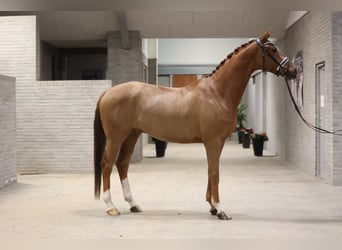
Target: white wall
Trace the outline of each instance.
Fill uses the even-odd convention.
[[[16,163],[16,144],[15,140],[16,136],[16,112],[15,114],[16,106],[15,89],[16,87],[15,82],[15,78],[0,75],[0,141],[0,188],[1,188],[12,182],[16,182],[17,178],[16,177],[17,172]]]
[[[36,16],[0,16],[0,74],[16,77],[17,84],[17,88],[22,88],[22,81],[29,80],[37,79],[37,65],[40,58],[36,55],[37,51],[37,33]]]
[[[23,173],[68,173],[72,172],[77,173],[85,172],[89,173],[93,171],[93,126],[94,114],[98,98],[104,91],[112,86],[111,80],[98,80],[96,81],[34,81],[26,83],[26,90],[22,97],[25,101],[26,105],[22,107],[20,122],[17,126],[18,133],[17,136],[17,154],[18,172]]]
[[[320,11],[314,11],[307,14],[287,30],[284,39],[286,52],[289,56],[293,56],[299,51],[303,51],[303,93],[304,103],[302,111],[303,116],[311,123],[315,123],[316,119],[316,66],[318,63],[325,62],[325,81],[326,83],[325,110],[323,119],[325,123],[325,127],[329,130],[333,129],[333,124],[338,124],[332,115],[333,113],[334,92],[341,93],[338,89],[333,90],[333,70],[334,60],[333,55],[339,54],[332,50],[332,45],[335,40],[332,34],[332,16],[330,12]],[[285,141],[285,147],[286,159],[294,165],[314,176],[316,175],[316,133],[305,126],[294,109],[288,94],[286,94],[284,111],[286,120],[285,127],[286,134]],[[335,180],[334,169],[339,167],[340,163],[334,164],[334,143],[335,137],[331,136],[326,136],[324,157],[325,169],[323,178],[330,184],[342,185],[342,177],[339,181]],[[342,65],[338,64],[336,66],[340,69]],[[339,98],[335,101],[340,102]]]
[[[241,38],[234,39],[158,39],[158,64],[161,65],[215,65],[219,63],[230,53],[236,48],[251,39]]]
[[[282,77],[278,77],[273,74],[269,73],[266,76],[266,115],[267,113],[266,122],[266,129],[269,139],[269,140],[266,144],[266,149],[273,154],[278,155],[281,159],[285,159],[285,135],[286,137],[285,125],[284,106],[286,91],[285,81]]]
[[[153,58],[158,58],[158,39],[142,39],[142,52],[148,59]]]

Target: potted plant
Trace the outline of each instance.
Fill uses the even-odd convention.
[[[246,120],[246,113],[247,105],[242,103],[241,102],[238,106],[237,115],[237,130],[239,142],[241,145],[242,141],[242,134],[246,131],[242,130],[244,129],[244,124],[243,124]]]
[[[155,143],[156,155],[157,158],[164,157],[165,155],[165,151],[167,147],[167,142],[163,141],[153,137],[154,138],[152,138]]]
[[[257,156],[262,156],[263,154],[263,149],[265,140],[266,141],[268,141],[268,137],[266,133],[267,132],[262,132],[258,133],[252,133],[250,134],[250,138],[252,139],[254,155]]]
[[[251,128],[244,128],[240,131],[242,131],[241,135],[242,143],[243,148],[250,148],[250,136],[253,132],[253,129]]]

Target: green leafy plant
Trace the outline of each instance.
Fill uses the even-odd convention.
[[[246,120],[246,115],[247,117],[246,113],[247,105],[242,103],[241,102],[238,106],[237,115],[237,122],[238,128],[244,128],[244,124],[243,124]]]

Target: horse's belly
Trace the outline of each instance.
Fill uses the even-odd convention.
[[[184,143],[201,142],[201,138],[196,123],[192,122],[187,122],[183,120],[176,117],[168,116],[169,117],[164,116],[160,117],[156,116],[151,116],[141,120],[140,124],[138,126],[142,131],[152,136],[165,141],[180,143]]]

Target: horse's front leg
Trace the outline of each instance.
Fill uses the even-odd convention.
[[[230,220],[232,217],[227,216],[224,211],[220,205],[219,192],[219,163],[220,157],[224,144],[224,140],[212,140],[205,143],[208,165],[208,184],[206,198],[211,206],[210,212],[214,215],[217,215],[219,219],[226,220]]]
[[[208,173],[208,180],[207,189],[206,196],[206,200],[210,205],[211,206],[210,213],[213,215],[217,215],[217,211],[215,207],[212,204],[212,198],[211,187],[211,183],[210,178]]]

